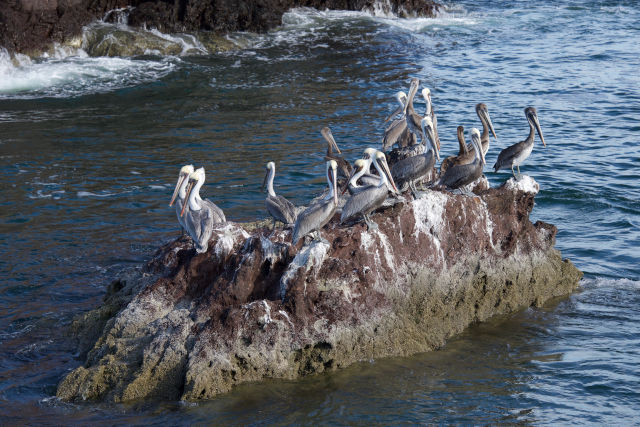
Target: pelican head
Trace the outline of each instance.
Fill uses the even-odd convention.
[[[380,151],[376,151],[375,158],[377,163],[382,166],[382,169],[388,180],[391,184],[393,188],[394,192],[398,194],[399,192],[391,174],[386,158],[386,155]]]
[[[427,116],[421,120],[421,126],[423,134],[423,140],[426,140],[428,138],[439,162],[440,159],[439,153],[435,141],[435,134],[433,124],[431,117]]]
[[[486,124],[496,140],[498,139],[491,121],[487,105],[483,103],[478,103],[476,106],[476,112],[482,123]]]
[[[185,165],[180,169],[178,181],[174,190],[169,206],[172,206],[183,184],[188,178],[191,173],[195,171],[193,165]]]
[[[185,202],[183,205],[180,216],[183,216],[185,211],[188,204],[186,201],[189,200],[190,195],[196,183],[204,182],[205,178],[205,171],[203,167],[197,169],[189,175],[187,188],[186,193]]]
[[[536,129],[544,146],[546,147],[546,144],[541,130],[540,125],[538,120],[537,111],[535,108],[530,106],[530,107],[525,108],[525,114],[529,123],[533,125]]]
[[[352,176],[364,169],[367,163],[364,159],[357,159],[354,163],[355,169],[353,173],[352,172]]]
[[[268,162],[266,166],[266,170],[262,186],[262,192],[265,189],[269,175],[271,172],[272,170],[274,174],[275,172],[275,163],[271,161],[269,162]]]
[[[335,149],[340,155],[341,153],[340,149],[339,149],[330,129],[330,128],[325,126],[321,129],[321,133],[331,147]]]
[[[330,195],[332,195],[336,206],[338,202],[337,185],[337,162],[334,160],[328,160],[326,166],[326,173],[327,177],[330,187]]]
[[[480,131],[476,128],[472,128],[471,133],[472,144],[474,145],[477,154],[478,153],[479,155],[483,166],[486,163],[483,151],[482,152],[481,140],[481,136]]]
[[[366,149],[365,150],[362,159],[372,159],[374,158],[377,151],[376,149],[370,147]]]
[[[395,109],[390,115],[385,118],[385,123],[387,122],[396,116],[396,115],[404,112],[405,104],[407,100],[407,95],[404,91],[400,91],[395,94],[396,101],[397,100],[400,105],[400,106]]]

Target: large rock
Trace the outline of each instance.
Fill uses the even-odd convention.
[[[75,321],[75,333],[86,353],[86,363],[63,378],[56,395],[65,400],[95,399],[113,401],[154,398],[191,400],[210,398],[229,390],[234,384],[266,378],[292,378],[337,369],[361,360],[435,350],[468,325],[568,294],[577,287],[581,273],[554,248],[556,227],[542,222],[532,224],[529,219],[538,185],[526,176],[519,183],[511,179],[498,190],[476,185],[477,196],[456,195],[443,191],[429,191],[417,200],[406,199],[371,216],[380,230],[367,232],[365,225],[342,226],[335,219],[321,232],[325,240],[291,246],[289,231],[278,231],[271,236],[264,227],[230,223],[215,231],[207,253],[196,254],[187,238],[166,244],[143,270],[129,274],[111,285],[104,306]]]
[[[110,11],[127,8],[128,22],[131,26],[154,28],[167,33],[207,31],[223,34],[234,31],[262,32],[280,25],[283,13],[294,7],[315,7],[321,9],[369,10],[382,9],[404,16],[411,15],[434,16],[438,5],[432,0],[393,0],[382,2],[367,0],[163,0],[150,1],[140,0],[2,0],[0,4],[0,46],[11,52],[34,54],[48,49],[52,42],[64,43],[80,37],[84,26],[98,19],[113,20],[122,15]]]

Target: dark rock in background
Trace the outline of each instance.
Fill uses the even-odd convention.
[[[97,19],[103,19],[110,10],[131,7],[128,24],[134,26],[145,26],[169,33],[183,32],[210,31],[220,34],[237,31],[263,32],[280,25],[283,13],[294,7],[314,7],[320,9],[373,10],[374,2],[367,0],[187,0],[161,1],[118,0],[5,0],[0,3],[0,46],[11,52],[30,53],[46,50],[52,42],[66,42],[81,35],[83,26]],[[438,6],[431,0],[392,0],[383,7],[390,5],[391,11],[401,16],[415,15],[424,16],[433,16]]]

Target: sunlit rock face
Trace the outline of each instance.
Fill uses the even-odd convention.
[[[207,253],[196,254],[188,238],[176,240],[162,247],[144,269],[127,273],[111,285],[103,306],[79,318],[73,325],[87,363],[70,373],[59,385],[57,396],[66,400],[93,400],[124,401],[153,398],[193,400],[211,398],[230,389],[234,384],[266,378],[291,378],[333,370],[361,360],[435,350],[449,338],[471,324],[565,295],[577,287],[581,273],[554,248],[556,227],[542,222],[532,224],[529,219],[539,184],[525,176],[519,182],[511,179],[500,188],[491,189],[483,178],[474,187],[475,195],[428,190],[415,200],[405,194],[404,199],[371,215],[380,229],[368,231],[363,224],[339,225],[338,215],[322,230],[322,239],[292,246],[290,230],[271,231],[256,224],[227,224],[214,232]]]

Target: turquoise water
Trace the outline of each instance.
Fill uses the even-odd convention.
[[[0,57],[0,279],[0,423],[183,423],[232,422],[335,423],[485,423],[636,422],[640,417],[640,334],[640,187],[637,170],[640,163],[640,15],[636,2],[480,2],[455,2],[439,18],[403,20],[360,13],[296,10],[285,15],[283,27],[266,35],[235,35],[247,48],[232,53],[181,57],[93,58],[64,54],[17,67]],[[222,207],[230,220],[249,220],[266,216],[260,186],[265,161],[277,162],[276,191],[301,204],[323,187],[323,141],[318,130],[328,124],[341,147],[352,160],[381,139],[383,117],[395,107],[394,92],[407,89],[409,78],[418,77],[432,92],[444,154],[456,152],[455,128],[480,126],[473,106],[486,102],[499,137],[486,156],[491,166],[501,149],[524,138],[528,130],[523,108],[535,105],[548,147],[537,144],[522,170],[541,184],[532,217],[558,226],[557,247],[586,274],[580,291],[566,299],[471,328],[440,351],[407,358],[372,360],[335,373],[290,382],[274,381],[244,385],[211,403],[147,402],[129,406],[63,404],[53,397],[62,375],[81,364],[64,334],[74,315],[99,305],[106,285],[121,268],[142,264],[158,246],[179,233],[174,211],[167,206],[180,165],[192,163],[206,167],[208,182],[201,191]],[[487,171],[491,185],[499,185],[510,173]]]

